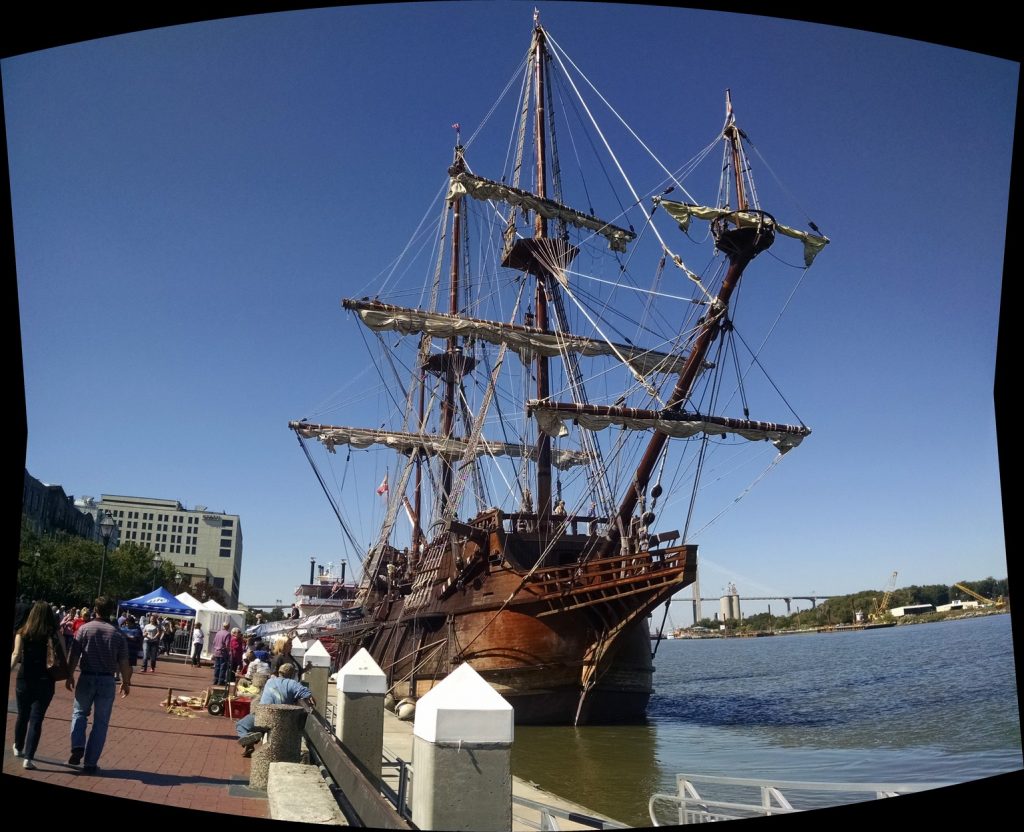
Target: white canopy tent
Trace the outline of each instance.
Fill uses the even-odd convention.
[[[240,610],[228,610],[212,599],[205,602],[200,602],[188,593],[184,592],[175,597],[180,601],[195,610],[195,623],[200,624],[205,635],[200,658],[212,660],[211,647],[214,634],[222,628],[225,621],[229,622],[229,627],[236,627],[244,631],[245,613]],[[190,629],[189,649],[191,653],[191,631]]]

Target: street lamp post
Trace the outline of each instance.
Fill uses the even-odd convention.
[[[103,581],[105,568],[105,564],[109,547],[109,542],[116,524],[108,510],[99,524],[101,536],[104,544],[104,549],[102,557],[97,596],[102,596]]]
[[[153,581],[153,591],[157,587],[159,571],[163,561],[161,556],[158,552],[153,559],[154,572]]]

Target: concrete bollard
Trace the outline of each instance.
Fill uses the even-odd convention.
[[[303,665],[303,659],[307,646],[297,635],[291,640],[290,651],[292,656],[297,666],[301,668]]]
[[[328,669],[320,667],[313,667],[306,670],[302,677],[302,683],[310,689],[314,698],[314,708],[323,718],[326,714],[327,698],[327,692],[329,688]]]
[[[383,702],[387,686],[385,674],[365,649],[361,649],[338,671],[336,683],[337,698],[335,724],[336,735],[349,754],[359,762],[373,777],[380,778],[383,752]]]
[[[253,707],[255,727],[270,729],[264,741],[256,745],[252,760],[249,784],[250,788],[267,790],[270,763],[275,762],[289,762],[296,763],[301,760],[301,742],[306,715],[305,707],[301,705],[285,705],[257,704]]]
[[[512,706],[505,700],[467,664],[463,664],[418,701],[414,725],[413,756],[412,821],[421,830],[473,830],[477,832],[510,832],[512,825],[512,802],[511,750],[514,716]]]
[[[329,653],[319,640],[308,645],[304,654],[304,666],[312,666],[303,672],[302,681],[311,691],[317,704],[317,709],[323,716],[326,707],[328,690],[328,679],[331,661]]]

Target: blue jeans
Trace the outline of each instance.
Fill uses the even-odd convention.
[[[95,766],[102,752],[105,742],[116,692],[116,684],[112,675],[92,675],[80,674],[77,680],[71,722],[71,748],[85,748],[84,765]],[[92,711],[93,724],[87,740],[86,735],[89,716]]]
[[[219,656],[214,656],[214,673],[213,684],[218,685],[227,684],[230,667],[228,658]]]
[[[249,733],[253,732],[254,728],[254,715],[251,713],[239,719],[236,723],[236,733],[240,739]]]
[[[143,657],[142,666],[144,671],[147,666],[147,662],[154,671],[156,664],[157,658],[160,646],[160,641],[143,640]]]
[[[16,681],[16,697],[18,713],[15,725],[14,745],[21,749],[25,758],[33,759],[39,742],[45,714],[54,694],[55,683],[48,678],[29,681],[19,677]]]

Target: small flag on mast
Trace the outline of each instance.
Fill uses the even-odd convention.
[[[379,495],[385,495],[388,491],[388,478],[386,473],[384,478],[379,486],[377,487],[376,492]]]

